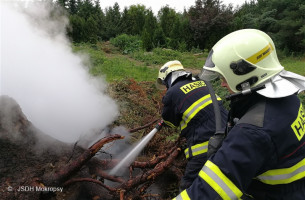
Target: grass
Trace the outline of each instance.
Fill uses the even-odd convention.
[[[285,68],[285,70],[293,72],[299,74],[303,76],[305,76],[305,58],[286,57],[280,61],[281,63]]]
[[[205,61],[206,53],[194,54],[190,52],[185,52],[183,53],[169,49],[165,49],[157,48],[151,52],[137,51],[133,53],[128,55],[124,55],[113,49],[111,54],[107,54],[102,50],[104,45],[100,43],[96,45],[84,44],[75,44],[73,47],[73,51],[79,53],[84,53],[89,55],[90,59],[90,63],[86,63],[84,64],[90,67],[90,73],[95,76],[104,76],[108,82],[112,82],[127,79],[133,79],[137,81],[155,81],[158,75],[158,71],[161,65],[165,63],[170,60],[177,60],[181,61],[185,68],[201,69]]]
[[[126,58],[108,58],[101,64],[96,65],[92,67],[90,71],[94,76],[105,75],[106,75],[106,80],[110,82],[127,79],[133,79],[136,81],[155,81],[158,74],[158,69],[154,68],[149,68],[144,66],[140,66],[136,64],[133,63],[133,62]]]
[[[190,52],[181,52],[169,49],[156,48],[151,52],[138,51],[131,53],[131,57],[135,59],[143,62],[147,65],[162,65],[167,62],[171,60],[179,60],[186,68],[201,69],[205,61],[207,55],[206,51],[205,53],[194,54]]]
[[[90,73],[95,76],[106,76],[106,81],[111,82],[128,79],[133,79],[136,81],[155,81],[157,77],[160,66],[170,60],[179,60],[183,64],[185,68],[197,69],[201,69],[204,64],[208,52],[206,51],[196,54],[189,52],[181,52],[169,49],[155,48],[152,52],[136,51],[127,55],[121,54],[113,45],[108,48],[111,48],[111,52],[107,54],[102,50],[106,43],[98,43],[97,45],[83,44],[75,44],[72,49],[76,52],[82,52],[88,54],[90,57]],[[297,57],[283,57],[280,61],[286,70],[305,76],[305,59]],[[219,93],[223,93],[220,89]]]
[[[122,80],[127,79],[133,79],[137,81],[155,81],[158,74],[158,68],[150,68],[145,66],[145,63],[138,63],[134,62],[126,56],[119,54],[114,54],[110,56],[106,56],[106,53],[103,52],[100,45],[81,44],[73,45],[73,51],[79,53],[84,53],[89,55],[90,59],[90,63],[85,63],[90,69],[90,73],[94,76],[101,76],[105,77],[107,82],[113,82]]]
[[[301,58],[302,57],[286,57],[282,59],[281,58],[280,62],[284,67],[286,71],[290,71],[296,73],[300,75],[305,76],[305,57]],[[303,90],[303,92],[298,95],[304,106],[305,104],[305,93]]]

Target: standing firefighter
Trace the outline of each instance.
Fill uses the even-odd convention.
[[[270,37],[263,32],[253,29],[244,29],[229,34],[216,43],[209,54],[200,77],[206,81],[218,77],[222,78],[222,86],[227,88],[231,93],[231,108],[229,114],[229,122],[233,127],[228,129],[227,135],[218,151],[210,157],[191,186],[174,199],[199,199],[203,200],[218,199],[252,199],[263,200],[268,199],[281,200],[305,200],[305,117],[304,108],[296,95],[305,89],[305,77],[292,73],[284,70],[278,60],[274,44]]]
[[[194,80],[191,73],[185,71],[182,65],[179,61],[170,61],[161,67],[158,78],[158,82],[166,86],[167,90],[166,94],[163,98],[164,107],[163,108],[162,117],[166,125],[175,128],[181,127],[181,136],[187,138],[187,147],[184,152],[188,161],[186,167],[185,174],[182,178],[180,186],[180,189],[185,189],[189,187],[197,176],[200,170],[206,161],[207,159],[207,147],[209,138],[215,133],[215,118],[210,94],[204,81],[200,80]],[[227,112],[223,107],[219,97],[218,101],[223,119],[222,124],[223,130],[226,124]]]

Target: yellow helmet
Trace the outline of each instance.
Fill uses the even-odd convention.
[[[173,60],[175,61],[170,61],[166,63],[160,68],[158,78],[157,80],[159,84],[164,84],[162,83],[171,72],[178,71],[185,71],[183,65],[177,60]]]
[[[279,62],[273,41],[267,34],[259,30],[253,29],[243,29],[231,33],[224,37],[215,44],[209,54],[202,71],[199,77],[204,80],[212,80],[220,75],[225,78],[231,90],[236,93],[243,90],[244,83],[249,83],[250,87],[251,88],[263,83],[281,72],[284,68]]]

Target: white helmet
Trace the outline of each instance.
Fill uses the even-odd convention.
[[[209,54],[202,71],[199,77],[204,80],[212,80],[220,75],[224,77],[232,91],[236,93],[243,90],[244,83],[248,82],[251,88],[261,84],[280,73],[284,68],[279,62],[273,41],[267,34],[259,30],[253,29],[243,29],[231,33],[224,37],[215,44]]]
[[[163,82],[170,73],[176,71],[185,71],[183,65],[177,60],[173,60],[175,61],[170,61],[166,63],[160,68],[158,78],[157,80],[159,84],[163,84]]]

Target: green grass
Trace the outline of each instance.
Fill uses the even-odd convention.
[[[283,58],[280,62],[285,68],[285,70],[293,72],[299,74],[303,76],[305,76],[305,58],[299,58],[289,57],[285,57],[287,58]]]
[[[171,60],[178,60],[185,66],[183,67],[190,68],[201,69],[205,61],[207,54],[202,52],[201,54],[194,54],[190,52],[181,52],[169,49],[156,48],[151,51],[152,52],[137,51],[130,54],[130,56],[136,60],[144,62],[147,65],[158,65],[160,66]]]
[[[158,74],[158,68],[146,67],[144,63],[138,63],[134,62],[126,56],[118,54],[114,54],[110,56],[112,57],[107,57],[101,49],[100,45],[81,44],[73,45],[73,51],[78,53],[89,54],[90,62],[84,64],[90,68],[90,73],[94,76],[101,76],[105,77],[107,82],[111,82],[116,81],[127,79],[133,79],[137,81],[155,81]]]
[[[99,64],[92,67],[90,71],[94,76],[104,75],[106,76],[106,80],[109,82],[127,79],[133,79],[137,81],[155,81],[158,74],[158,69],[156,68],[149,68],[147,67],[134,64],[133,62],[126,58],[108,58],[101,64]]]
[[[102,50],[103,42],[96,45],[84,44],[75,44],[72,51],[85,53],[89,55],[90,59],[90,63],[85,63],[86,65],[90,65],[90,73],[95,76],[105,76],[107,81],[110,82],[126,79],[133,79],[137,81],[155,81],[157,77],[159,67],[170,60],[179,60],[183,64],[185,68],[201,69],[204,64],[207,55],[207,51],[197,54],[189,52],[181,52],[169,49],[156,48],[151,52],[137,51],[127,55],[118,54],[121,51],[112,52],[111,56],[107,56]],[[285,57],[280,60],[281,64],[285,67],[285,69],[304,76],[305,74],[305,58]]]
[[[298,57],[287,57],[280,60],[280,63],[284,66],[285,70],[293,72],[303,76],[305,76],[305,57],[302,58]],[[301,100],[304,106],[305,102],[305,92],[303,92],[298,95]]]

